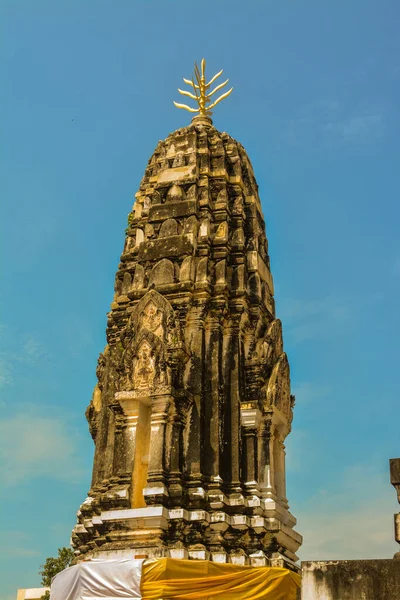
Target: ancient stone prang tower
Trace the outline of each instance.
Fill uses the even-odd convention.
[[[290,392],[289,364],[283,349],[281,323],[276,317],[264,220],[251,163],[243,147],[227,134],[218,132],[208,116],[196,116],[191,125],[175,132],[159,143],[148,164],[129,218],[125,244],[115,281],[115,295],[108,318],[106,349],[99,357],[97,372],[98,380],[87,413],[95,451],[91,490],[80,508],[72,539],[78,560],[91,557],[129,553],[141,556],[187,558],[258,565],[291,565],[302,538],[293,529],[296,521],[289,511],[285,488],[285,439],[291,428],[294,399]]]

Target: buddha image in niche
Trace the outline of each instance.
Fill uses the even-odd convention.
[[[152,355],[152,349],[150,345],[147,341],[144,341],[140,347],[137,354],[137,358],[134,370],[134,383],[135,389],[146,389],[152,387],[155,374],[155,359]]]
[[[146,306],[143,312],[142,319],[142,326],[157,335],[160,336],[162,332],[162,313],[153,302],[149,302]]]

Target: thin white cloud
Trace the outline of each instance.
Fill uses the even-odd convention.
[[[367,103],[363,106],[355,106],[351,99],[343,96],[339,98],[331,97],[316,99],[308,104],[299,107],[297,116],[284,124],[282,128],[282,135],[286,142],[292,145],[312,146],[314,148],[333,144],[353,144],[357,142],[365,143],[375,141],[383,137],[386,127],[386,122],[391,110],[386,106],[372,105]]]
[[[11,374],[11,371],[9,363],[5,359],[0,357],[0,389],[6,388],[7,387],[13,384],[13,378]],[[1,401],[0,401],[0,405],[5,403]]]
[[[37,335],[29,334],[23,344],[22,349],[21,356],[19,357],[20,361],[32,364],[36,363],[40,360],[47,359],[48,356],[43,345]]]
[[[311,402],[318,401],[326,397],[330,393],[330,389],[326,386],[326,387],[315,384],[311,382],[299,382],[299,383],[292,385],[292,390],[295,396],[296,400],[296,404],[300,404],[303,405],[308,404]]]
[[[23,200],[24,212],[24,219],[14,220],[9,220],[9,238],[14,241],[11,252],[14,258],[13,267],[17,269],[24,267],[33,263],[43,251],[56,241],[59,227],[59,220],[56,216],[51,214],[51,210],[55,213],[55,207],[46,207],[46,210],[38,212],[34,196],[34,191],[32,190],[28,193],[32,195],[31,200],[27,198]]]
[[[400,275],[400,257],[397,257],[394,262],[393,265],[393,271],[395,275]]]
[[[35,544],[31,537],[24,531],[12,530],[2,530],[1,535],[2,543],[0,547],[0,557],[9,558],[28,558],[34,556],[40,556],[41,552],[35,546]]]
[[[299,552],[301,560],[391,558],[397,549],[394,540],[393,515],[396,508],[395,498],[387,476],[374,472],[371,467],[361,466],[355,466],[347,468],[340,482],[332,489],[320,489],[318,493],[308,499],[305,508],[296,511],[298,520],[297,528],[304,538],[304,543]]]
[[[38,477],[47,477],[72,482],[78,482],[83,475],[80,465],[79,455],[77,449],[77,432],[62,417],[43,414],[38,414],[38,407],[29,407],[22,407],[19,413],[4,419],[0,423],[0,479],[4,488],[16,486],[22,483],[26,483]]]
[[[332,295],[330,295],[323,298],[308,300],[290,299],[283,302],[281,308],[283,310],[285,318],[312,317],[328,314],[335,319],[341,319],[349,317],[349,308],[342,298]]]
[[[343,119],[336,120],[332,120],[322,125],[322,130],[327,133],[338,135],[349,140],[354,140],[361,137],[372,136],[376,138],[381,136],[383,131],[383,118],[381,114],[367,114],[365,115],[355,116]]]
[[[31,367],[51,361],[51,358],[37,333],[29,333],[22,335],[15,332],[3,323],[0,326],[0,334],[2,337],[2,352],[0,352],[0,390],[13,386],[14,383],[17,378],[16,374],[20,365]],[[5,405],[4,399],[0,405]]]
[[[290,332],[292,343],[299,343],[313,339],[323,339],[328,336],[331,337],[333,332],[338,333],[344,325],[348,325],[352,313],[350,305],[341,298],[334,296],[326,296],[325,298],[309,300],[285,299],[280,306],[279,315],[285,323],[285,331]]]
[[[304,472],[306,463],[305,461],[306,451],[309,441],[309,437],[306,431],[294,427],[285,442],[286,450],[286,472],[288,477],[288,481],[290,481],[291,473],[300,473]]]

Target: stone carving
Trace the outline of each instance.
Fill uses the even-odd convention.
[[[286,354],[284,352],[279,358],[273,369],[268,385],[267,392],[267,406],[271,406],[275,405],[283,413],[289,418],[290,414],[291,403],[290,386],[290,374],[289,365]]]
[[[238,247],[236,248],[242,249],[244,246],[244,233],[242,228],[237,228],[239,229],[234,230],[231,241],[232,245]]]
[[[285,497],[284,439],[291,427],[294,400],[290,393],[290,368],[283,349],[281,323],[276,319],[265,226],[253,170],[244,149],[227,134],[218,132],[209,121],[195,122],[160,141],[145,171],[130,217],[125,247],[115,280],[116,296],[108,316],[107,348],[97,364],[98,384],[86,414],[96,447],[89,501],[84,502],[72,537],[78,560],[125,549],[149,556],[171,556],[228,561],[243,564],[292,564],[301,541]]]
[[[143,204],[142,216],[148,215],[149,208],[151,204],[151,201],[149,197],[147,195],[144,199]]]
[[[161,198],[160,194],[157,190],[153,192],[152,197],[152,204],[157,204],[161,203]]]
[[[209,238],[210,234],[210,223],[208,219],[204,219],[201,223],[199,231],[199,238],[200,242],[203,239],[207,240]]]
[[[162,320],[162,314],[161,312],[152,300],[150,300],[144,309],[142,315],[142,326],[152,332],[161,337],[163,333]]]
[[[220,223],[215,234],[214,243],[226,243],[226,242],[228,238],[228,224],[227,222],[223,222],[221,223]]]
[[[152,349],[150,345],[147,341],[143,341],[138,350],[137,354],[137,358],[134,370],[133,379],[133,383],[134,389],[142,390],[151,388],[153,384],[155,373],[155,360],[153,355],[152,357]]]
[[[216,203],[223,206],[227,206],[228,202],[228,196],[226,188],[224,188],[219,191],[216,201]]]

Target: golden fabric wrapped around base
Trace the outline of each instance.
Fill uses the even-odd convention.
[[[292,571],[282,568],[272,567],[258,567],[216,563],[208,561],[184,560],[164,558],[152,561],[146,561],[143,565],[141,585],[142,600],[163,600],[167,599],[182,600],[296,600],[300,586],[300,576]]]

